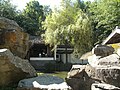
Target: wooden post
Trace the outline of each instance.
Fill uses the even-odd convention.
[[[68,63],[68,59],[67,48],[67,38],[65,42],[65,46],[66,58],[66,63]]]
[[[57,46],[55,44],[54,55],[54,60],[56,60],[56,52]]]

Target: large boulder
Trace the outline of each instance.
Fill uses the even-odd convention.
[[[111,55],[101,58],[94,63],[97,65],[102,65],[107,66],[105,65],[112,66],[120,66],[120,62],[119,58],[120,58],[117,54],[111,54]]]
[[[114,48],[110,46],[102,45],[96,45],[95,48],[92,49],[92,54],[95,54],[97,56],[105,57],[109,55],[113,54],[114,50]]]
[[[115,63],[114,64],[113,62],[114,66],[109,65],[105,63],[105,65],[97,65],[94,67],[93,67],[90,65],[73,65],[73,66],[69,73],[68,74],[67,78],[66,79],[67,84],[74,90],[91,90],[91,85],[96,82],[99,83],[104,83],[112,85],[118,87],[120,87],[120,68],[118,64],[117,66],[117,63],[115,67]],[[116,89],[97,89],[100,90],[118,90]],[[93,90],[98,90],[96,89],[95,89]]]
[[[114,85],[120,87],[120,82],[119,84],[120,76],[119,78],[120,74],[120,62],[119,58],[120,58],[117,54],[111,54],[111,55],[101,58],[99,58],[95,55],[89,57],[88,60],[89,64],[96,69],[94,70],[95,76],[94,77],[102,82],[104,82],[108,84]]]
[[[0,48],[6,48],[10,50],[13,54],[22,58],[25,58],[26,55],[29,47],[28,44],[29,36],[28,34],[23,32],[22,28],[20,27],[19,26],[15,21],[7,19],[7,18],[0,17]]]
[[[17,83],[18,83],[19,80],[26,78],[33,77],[37,75],[35,70],[30,64],[28,60],[24,60],[18,57],[13,55],[8,49],[0,49],[0,86],[14,85],[12,84]]]
[[[69,73],[68,74],[67,78],[66,79],[67,85],[68,83],[69,87],[70,85],[73,90],[91,90],[91,86],[95,81],[95,79],[93,77],[95,76],[94,72],[94,68],[92,68],[92,67],[88,65],[89,66],[85,65],[73,65],[73,66]]]
[[[37,77],[26,79],[21,80],[18,85],[18,89],[16,90],[28,90],[28,89],[32,90],[36,90],[36,88],[39,90],[71,90],[70,86],[67,85],[65,81],[64,83],[64,80],[62,78],[55,76],[49,75],[45,74],[47,75],[42,75]]]
[[[108,84],[110,84],[115,86],[120,87],[120,67],[116,66],[108,67],[110,66],[98,66],[100,67],[95,67],[95,77],[100,80]]]
[[[117,66],[115,65],[120,66],[120,62],[119,58],[120,58],[117,54],[112,54],[108,56],[102,58],[98,56],[97,57],[94,53],[94,55],[88,57],[88,63],[93,67],[95,67],[101,65],[107,66],[105,65],[113,66]]]

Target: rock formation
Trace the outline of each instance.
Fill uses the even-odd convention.
[[[119,61],[120,56],[118,54],[114,53],[114,51],[112,47],[103,45],[102,45],[95,47],[92,52],[94,53],[93,54],[92,56],[89,56],[88,61],[89,65],[78,65],[77,67],[74,65],[68,74],[68,76],[66,80],[68,84],[69,85],[71,86],[73,90],[120,90],[120,60]]]
[[[120,87],[120,67],[116,66],[111,66],[109,67],[105,66],[102,66],[98,67],[94,67],[96,68],[95,71],[95,77],[101,81],[107,84],[109,84],[113,85],[117,87]]]
[[[12,84],[16,83],[20,82],[18,81],[22,79],[36,76],[36,72],[35,70],[30,64],[28,60],[24,60],[18,57],[19,56],[15,56],[7,49],[0,49],[0,86],[14,85]]]
[[[26,55],[28,50],[28,44],[29,36],[28,34],[23,32],[21,27],[19,27],[19,25],[15,22],[12,20],[10,20],[6,18],[0,17],[0,48],[6,48],[10,50],[13,54],[22,58],[25,58]]]
[[[91,86],[95,81],[92,77],[96,76],[95,75],[94,72],[94,68],[90,67],[92,66],[86,65],[73,65],[73,66],[69,73],[68,74],[67,78],[66,79],[67,85],[68,83],[69,87],[70,85],[73,90],[91,90]]]

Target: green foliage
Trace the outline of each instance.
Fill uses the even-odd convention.
[[[68,72],[69,71],[59,71],[61,72],[57,71],[53,73],[37,73],[39,77],[40,76],[46,74],[53,75],[51,76],[56,76],[64,79],[64,81],[67,76]]]
[[[35,0],[31,1],[28,3],[27,4],[27,5],[23,12],[19,13],[16,17],[15,19],[19,25],[23,28],[25,32],[29,33],[31,35],[40,35],[41,37],[41,33],[42,35],[45,31],[42,27],[42,21],[44,21],[46,16],[49,14],[50,14],[51,10],[49,6],[45,6],[43,7],[44,6],[40,5],[38,1],[33,1]]]
[[[105,39],[111,32],[115,27],[120,25],[120,13],[119,15],[120,9],[120,0],[97,0],[93,2],[88,4],[89,8],[90,16],[93,22],[94,34],[94,39],[95,41],[93,42],[97,42],[99,43],[103,41],[103,39]]]
[[[43,11],[45,16],[49,15],[52,11],[52,10],[49,5],[45,5],[44,7],[43,5]]]
[[[42,32],[42,26],[41,22],[45,19],[43,11],[43,6],[38,3],[40,2],[36,1],[29,1],[31,2],[27,3],[27,5],[25,9],[24,10],[23,14],[19,16],[20,19],[22,15],[25,19],[24,22],[23,22],[19,25],[23,26],[23,27],[26,31],[26,32],[32,35],[40,35]]]
[[[5,17],[10,19],[14,19],[17,13],[16,8],[16,6],[12,5],[10,2],[10,0],[0,0],[0,17]]]
[[[12,5],[10,2],[10,0],[0,0],[0,15],[1,17],[5,17],[16,21],[24,30],[26,32],[32,35],[42,35],[40,34],[44,33],[45,30],[43,30],[42,25],[42,21],[46,20],[45,19],[45,16],[49,14],[50,14],[51,10],[49,6],[45,6],[43,7],[44,6],[40,5],[38,1],[33,0],[28,3],[27,4],[25,9],[23,10],[25,11],[21,11],[17,10],[19,11],[16,10],[16,6]]]
[[[17,15],[15,19],[16,19],[16,21],[19,25],[21,27],[25,30],[23,31],[26,32],[32,35],[35,35],[35,31],[37,31],[34,23],[32,19],[22,14],[18,14],[20,15]]]
[[[29,2],[24,10],[25,11],[20,12],[16,10],[16,6],[12,5],[10,2],[10,0],[0,0],[0,16],[15,20],[24,30],[26,32],[32,35],[40,35],[44,33],[46,28],[45,38],[46,42],[46,43],[50,43],[51,45],[60,44],[64,44],[66,43],[66,39],[68,39],[68,43],[72,45],[76,48],[75,51],[75,53],[81,53],[81,54],[89,50],[90,50],[92,43],[92,38],[94,41],[94,43],[101,43],[111,32],[115,27],[120,25],[120,13],[119,15],[120,9],[120,0],[96,0],[93,2],[85,2],[81,0],[62,0],[61,6],[60,9],[52,11],[49,6],[44,6],[40,5],[38,1],[33,0]],[[42,23],[45,19],[45,22],[43,23],[44,27],[44,29],[43,30]],[[91,23],[92,21],[92,25],[91,27]],[[93,37],[92,35],[93,33]]]
[[[23,14],[29,17],[34,20],[39,20],[39,18],[40,16],[42,20],[44,16],[43,15],[43,6],[38,3],[40,2],[36,1],[29,1],[31,2],[27,3],[26,9],[25,9],[23,13],[25,13]]]
[[[120,25],[120,13],[119,15],[120,9],[120,0],[96,0],[93,2],[84,2],[81,0],[62,0],[61,6],[60,8],[53,11],[51,10],[49,6],[43,6],[39,4],[39,2],[34,0],[29,2],[23,12],[19,12],[16,10],[16,6],[12,5],[10,2],[10,0],[0,0],[0,16],[15,20],[25,31],[26,32],[32,35],[40,35],[44,33],[45,32],[45,39],[46,43],[50,43],[52,45],[64,44],[66,43],[66,39],[68,40],[67,43],[74,46],[74,53],[78,56],[85,52],[90,50],[93,42],[96,43],[101,43],[111,32],[115,27]],[[43,21],[43,25],[42,27],[42,23]],[[43,28],[44,25],[44,30]]]
[[[43,23],[44,27],[46,30],[45,35],[45,39],[46,43],[51,43],[49,44],[54,45],[64,44],[66,43],[66,39],[67,39],[69,44],[74,46],[74,51],[77,56],[81,55],[82,54],[91,49],[92,43],[92,36],[91,23],[87,15],[78,7],[76,7],[76,2],[74,3],[70,1],[72,0],[63,0],[62,4],[61,5],[61,9],[53,11],[52,14],[48,15],[46,18],[45,22]]]

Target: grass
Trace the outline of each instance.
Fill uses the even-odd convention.
[[[59,72],[57,71],[53,73],[39,73],[41,72],[37,73],[39,77],[41,75],[47,74],[60,77],[61,78],[65,79],[67,76],[68,71],[67,73],[67,71],[63,71]]]
[[[52,75],[60,77],[64,79],[67,77],[67,73],[69,72],[56,72],[52,74]]]

